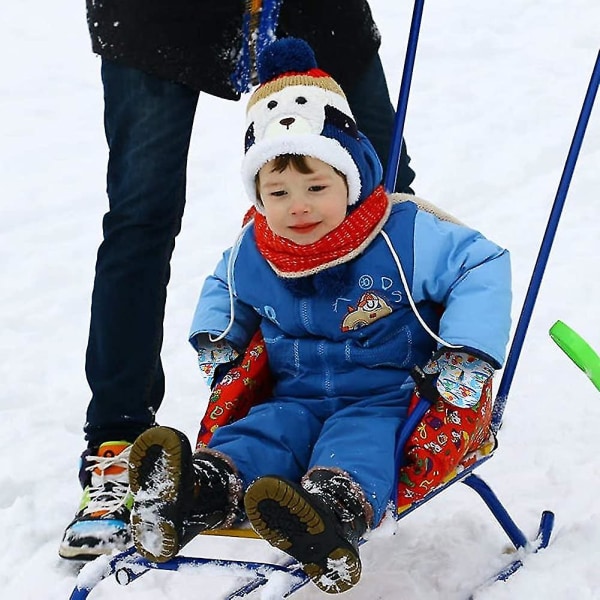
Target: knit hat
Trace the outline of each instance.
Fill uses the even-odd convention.
[[[322,160],[343,173],[347,180],[349,195],[348,203],[351,207],[369,196],[381,182],[383,172],[379,158],[369,140],[358,130],[344,92],[332,77],[318,68],[314,52],[305,41],[295,38],[285,38],[268,44],[258,55],[257,66],[260,84],[250,98],[247,109],[247,126],[245,140],[245,155],[242,165],[242,177],[248,195],[261,212],[262,207],[256,197],[255,176],[265,163],[283,154],[307,155]]]

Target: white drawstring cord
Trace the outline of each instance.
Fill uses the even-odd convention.
[[[396,265],[410,305],[413,312],[423,327],[429,335],[441,345],[451,348],[460,348],[463,346],[455,345],[449,343],[440,337],[434,332],[429,327],[421,316],[412,297],[405,274],[398,256],[386,232],[382,230],[381,234],[386,242]]]
[[[230,304],[230,317],[229,324],[221,334],[213,338],[212,334],[208,334],[209,341],[215,343],[224,339],[234,324],[235,312],[233,284],[233,274],[234,264],[238,254],[241,243],[241,240],[245,232],[248,228],[253,223],[253,219],[243,226],[235,240],[228,261],[226,273]]]

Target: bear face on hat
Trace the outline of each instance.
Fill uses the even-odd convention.
[[[345,95],[337,83],[326,73],[317,68],[314,53],[305,41],[293,38],[284,38],[269,45],[258,57],[259,79],[263,82],[251,96],[247,110],[247,127],[245,139],[245,155],[242,167],[243,180],[250,198],[256,202],[254,178],[265,163],[282,154],[294,154],[312,156],[330,164],[346,176],[349,194],[348,202],[351,206],[363,199],[381,182],[382,168],[374,149],[365,136],[358,131]]]

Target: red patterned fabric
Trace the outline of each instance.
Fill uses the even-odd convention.
[[[208,444],[215,430],[220,426],[226,425],[245,416],[252,406],[260,403],[270,396],[272,385],[272,380],[268,365],[264,341],[259,329],[251,340],[241,362],[235,367],[231,368],[225,376],[212,390],[204,417],[202,418],[196,446],[202,447]]]
[[[449,479],[467,454],[479,448],[489,437],[492,412],[492,399],[491,380],[485,384],[481,401],[471,408],[459,408],[450,404],[439,398],[437,402],[430,407],[408,441],[405,450],[406,464],[400,470],[398,493],[398,507],[411,504],[421,499],[428,493]],[[411,401],[410,412],[420,400],[416,391]]]
[[[269,228],[265,216],[256,211],[254,228],[258,248],[261,254],[275,269],[282,276],[302,276],[317,272],[329,266],[347,261],[357,255],[385,224],[390,210],[390,201],[383,187],[379,186],[366,199],[350,212],[341,224],[332,231],[314,243],[301,246],[276,234]]]

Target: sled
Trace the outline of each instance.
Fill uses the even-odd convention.
[[[489,485],[474,472],[494,455],[497,448],[496,434],[500,428],[509,390],[531,316],[578,154],[600,79],[600,57],[599,53],[550,216],[510,350],[499,389],[493,404],[489,437],[475,450],[467,454],[443,483],[431,491],[423,498],[407,506],[397,507],[392,517],[399,521],[455,483],[461,482],[474,491],[487,506],[515,549],[515,558],[490,580],[505,581],[522,566],[525,556],[548,547],[554,524],[554,514],[547,510],[542,512],[536,536],[531,541],[515,522]],[[275,575],[284,579],[286,583],[280,597],[287,598],[310,581],[297,562],[290,558],[281,563],[271,562],[233,560],[207,557],[177,556],[165,563],[153,563],[141,557],[133,547],[112,557],[101,557],[83,567],[69,600],[85,600],[98,583],[114,574],[118,584],[127,585],[151,570],[177,571],[183,567],[200,569],[205,566],[226,569],[229,574],[243,572],[248,576],[246,582],[225,596],[226,600],[246,597],[267,584],[269,578]],[[423,0],[416,0],[414,9],[398,105],[390,165],[397,165],[402,137],[402,131],[423,5]],[[408,418],[398,441],[397,461],[399,466],[407,442],[431,405],[428,400],[421,398]],[[222,535],[230,537],[258,538],[250,528],[241,528],[206,532],[200,535]],[[392,168],[385,180],[386,190],[394,190],[396,174]]]
[[[95,586],[103,580],[114,575],[118,584],[127,585],[151,570],[177,571],[183,567],[192,568],[210,567],[225,569],[227,574],[243,572],[246,581],[236,589],[225,596],[223,600],[230,600],[246,597],[266,584],[276,572],[282,580],[281,597],[286,598],[311,581],[292,557],[282,563],[251,561],[179,555],[164,563],[153,563],[141,557],[133,547],[111,558],[101,557],[84,568],[69,600],[85,600]],[[446,482],[433,490],[423,498],[408,506],[397,508],[393,517],[399,521],[455,483],[462,482],[477,493],[490,510],[514,547],[516,557],[491,580],[505,580],[523,565],[523,559],[526,554],[534,553],[546,547],[549,543],[554,522],[554,514],[548,510],[542,513],[536,537],[530,541],[512,518],[487,483],[473,472],[492,457],[497,447],[495,435],[491,434],[484,444],[475,451],[466,455],[454,472],[450,474]],[[415,428],[431,405],[427,399],[420,399],[416,409],[412,412],[401,434],[398,445],[403,448]],[[259,538],[251,528],[206,531],[200,535],[226,536],[230,538]]]
[[[78,580],[69,600],[85,600],[95,586],[103,580],[114,575],[118,584],[127,585],[151,570],[177,571],[183,567],[192,568],[210,567],[224,569],[226,574],[242,572],[246,581],[236,589],[225,596],[223,600],[230,600],[246,597],[266,584],[276,572],[283,579],[281,597],[286,598],[311,581],[298,563],[290,557],[284,563],[251,561],[179,555],[164,563],[153,563],[140,556],[133,547],[111,558],[103,557],[84,567]],[[476,450],[467,454],[455,470],[447,478],[446,482],[434,489],[423,498],[409,505],[396,508],[395,514],[386,516],[399,521],[455,483],[462,482],[478,494],[506,534],[514,547],[516,558],[492,578],[492,581],[505,580],[523,565],[523,559],[526,554],[534,553],[546,547],[549,543],[554,522],[554,514],[548,510],[542,513],[536,537],[531,541],[516,524],[488,484],[473,472],[492,457],[497,447],[495,434],[491,433],[487,440]],[[408,439],[431,405],[427,399],[420,399],[415,409],[409,417],[398,442],[398,448],[404,448]],[[232,538],[259,538],[251,528],[239,528],[207,531],[199,535],[225,536]]]

